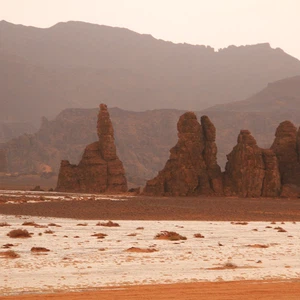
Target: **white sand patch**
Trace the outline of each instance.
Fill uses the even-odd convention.
[[[44,202],[56,200],[62,201],[83,200],[90,200],[88,199],[97,200],[123,201],[125,201],[129,198],[134,197],[127,195],[125,197],[121,195],[108,195],[90,194],[66,193],[58,192],[36,191],[0,190],[0,196],[8,197],[13,198],[17,198],[15,203],[13,200],[6,202],[11,204],[18,203],[18,199],[26,200],[27,198],[31,200],[25,201],[28,203]]]
[[[168,283],[175,282],[279,279],[300,278],[300,225],[291,222],[272,224],[268,222],[250,222],[246,225],[234,225],[228,222],[180,221],[113,221],[120,224],[120,227],[108,227],[96,226],[99,220],[82,220],[36,217],[20,217],[0,215],[0,222],[10,223],[10,227],[0,227],[0,247],[8,243],[15,244],[10,249],[18,253],[20,258],[12,259],[0,257],[0,295],[28,292],[51,292],[61,290],[72,290],[133,284]],[[154,236],[162,230],[175,231],[188,238],[183,241],[175,241],[155,240]],[[16,239],[10,238],[6,235],[11,229],[23,228],[33,233],[32,238],[22,239]],[[146,253],[123,252],[130,247],[149,248],[156,248],[158,252]],[[33,221],[40,225],[57,224],[62,227],[37,228],[21,225],[25,221]],[[36,254],[29,251],[33,247],[47,247],[50,252]],[[108,235],[102,240],[90,235],[103,232]],[[221,269],[227,262],[232,262],[237,268]],[[284,228],[287,232],[279,232],[273,228],[279,226]],[[194,238],[194,233],[201,233],[205,238]],[[46,234],[45,230],[51,230],[55,233]],[[86,226],[76,226],[82,223]],[[144,226],[143,230],[136,229]]]

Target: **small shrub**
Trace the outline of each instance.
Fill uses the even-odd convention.
[[[100,233],[96,233],[90,236],[94,236],[98,238],[99,239],[104,239],[107,235],[108,234]]]
[[[248,245],[247,246],[247,247],[256,248],[269,248],[269,245],[261,244],[250,244]]]
[[[54,223],[49,223],[48,226],[51,227],[60,227],[62,226]]]
[[[27,238],[31,237],[30,233],[26,230],[22,229],[14,229],[16,230],[12,230],[6,235],[9,236],[11,238]]]
[[[42,247],[32,247],[31,250],[31,252],[49,252],[50,250],[46,248]]]
[[[51,230],[45,230],[45,232],[43,233],[48,234],[53,234],[55,232]]]
[[[248,223],[249,222],[242,221],[239,221],[235,222],[231,222],[231,224],[236,225],[247,225]]]
[[[237,265],[231,262],[228,262],[224,264],[224,268],[233,269],[237,268]]]
[[[127,234],[127,236],[136,236],[138,234],[136,233],[130,233],[132,234]]]
[[[202,234],[198,233],[194,234],[194,237],[197,238],[204,238],[204,236]]]
[[[37,226],[38,224],[32,221],[25,221],[25,223],[24,221],[22,225],[25,226]]]
[[[149,253],[156,252],[159,250],[152,248],[144,248],[133,247],[129,248],[123,251],[128,252],[143,253]]]
[[[7,249],[8,249],[14,246],[14,244],[6,243],[8,244],[4,244],[2,247],[2,248]]]
[[[113,227],[117,227],[121,226],[117,223],[113,222],[110,220],[107,222],[99,222],[95,225],[98,226]]]
[[[169,231],[163,231],[159,233],[155,236],[155,239],[161,239],[173,241],[181,240],[185,240],[187,239],[186,237],[179,234],[175,232]]]
[[[12,226],[6,222],[1,222],[0,224],[0,228],[1,227]]]
[[[85,223],[79,223],[75,226],[87,226],[89,224]]]
[[[5,258],[11,258],[13,259],[18,258],[21,256],[14,251],[12,250],[8,250],[4,252],[0,252],[0,255]]]

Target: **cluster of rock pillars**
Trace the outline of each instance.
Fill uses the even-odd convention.
[[[170,151],[170,156],[165,166],[156,177],[148,181],[142,193],[146,195],[163,196],[190,196],[205,195],[251,197],[295,197],[300,196],[300,128],[298,129],[289,121],[282,122],[277,128],[274,141],[270,149],[263,149],[258,146],[255,139],[248,130],[241,130],[237,140],[237,144],[227,156],[226,171],[222,172],[217,162],[216,128],[207,116],[202,116],[199,124],[196,115],[192,112],[186,112],[180,118],[177,124],[178,134],[178,142]],[[99,193],[121,193],[127,191],[127,182],[123,165],[117,156],[112,123],[106,105],[101,103],[98,117],[97,130],[99,140],[87,146],[79,164],[74,166],[64,159],[61,164],[56,191]]]

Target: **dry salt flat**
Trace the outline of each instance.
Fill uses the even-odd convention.
[[[90,200],[88,199],[97,200],[123,201],[125,201],[130,198],[134,196],[126,195],[125,197],[120,195],[104,195],[85,193],[77,194],[79,193],[64,193],[60,192],[34,191],[7,190],[0,190],[0,196],[9,197],[16,200],[7,201],[6,203],[16,204],[18,199],[22,199],[22,202],[33,203],[42,202],[61,201],[84,200]]]
[[[0,226],[0,253],[9,250],[3,245],[14,244],[9,249],[15,251],[19,258],[10,258],[0,255],[0,295],[41,292],[74,291],[106,287],[142,284],[209,281],[256,280],[277,279],[281,280],[300,278],[300,225],[291,222],[271,224],[270,222],[256,222],[242,223],[194,221],[115,221],[121,226],[117,227],[97,226],[98,221],[36,217],[10,216],[0,215],[0,223],[6,222],[11,226]],[[156,234],[166,230],[176,232],[186,237],[186,240],[173,241],[153,239]],[[27,229],[31,234],[31,238],[10,238],[6,233],[18,228]],[[149,253],[139,252],[125,252],[132,247],[158,250]],[[31,252],[31,247],[46,247],[50,252]],[[40,226],[26,226],[21,224],[33,221]],[[102,239],[92,235],[97,233],[107,234]],[[203,234],[204,238],[194,238],[197,233]],[[60,226],[48,226],[49,222]],[[108,220],[98,220],[103,222]]]

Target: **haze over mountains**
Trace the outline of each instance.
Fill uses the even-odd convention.
[[[0,122],[0,147],[6,150],[0,152],[0,171],[47,174],[58,173],[60,160],[67,159],[72,163],[78,163],[85,146],[95,140],[95,122],[99,103],[106,103],[109,108],[115,132],[117,150],[124,165],[129,183],[135,185],[143,185],[147,179],[154,177],[163,166],[169,155],[169,150],[176,142],[176,124],[180,115],[188,110],[195,111],[198,118],[206,113],[217,128],[218,162],[224,168],[226,156],[235,144],[240,129],[250,129],[260,147],[270,147],[273,140],[275,129],[281,121],[290,120],[297,126],[300,122],[300,61],[279,49],[273,49],[267,44],[237,47],[233,46],[217,51],[210,47],[179,44],[157,40],[149,35],[142,35],[126,29],[75,22],[60,23],[50,28],[44,29],[16,25],[0,21],[0,97],[1,101]]]
[[[236,47],[232,46],[217,52],[211,47],[177,44],[156,39],[149,35],[142,35],[123,28],[116,28],[79,22],[59,23],[52,27],[45,29],[15,25],[1,20],[0,25],[0,95],[1,103],[0,120],[13,122],[28,121],[38,125],[42,115],[52,118],[63,109],[73,107],[92,108],[97,107],[100,102],[104,102],[110,107],[116,106],[120,108],[137,111],[141,110],[167,108],[191,110],[197,111],[216,104],[242,100],[256,93],[270,82],[300,74],[300,61],[279,49],[272,49],[269,44]]]
[[[241,129],[249,129],[261,147],[269,148],[273,141],[276,128],[281,121],[289,120],[299,127],[300,119],[300,99],[299,95],[300,75],[270,84],[255,96],[237,103],[236,109],[233,104],[227,104],[230,109],[225,111],[226,105],[220,109],[200,111],[196,113],[198,118],[202,115],[207,114],[215,125],[217,132],[216,140],[218,148],[218,163],[224,168],[226,157],[236,143],[238,134]],[[73,163],[77,164],[86,145],[97,139],[95,127],[98,109],[67,109],[63,111],[54,119],[49,121],[43,117],[41,129],[33,135],[25,134],[8,142],[3,145],[7,154],[7,171],[23,173],[42,173],[53,172],[57,173],[62,159],[66,159]],[[116,143],[118,154],[124,165],[128,181],[132,185],[143,185],[147,179],[153,178],[164,165],[169,155],[169,149],[174,146],[177,140],[176,124],[180,115],[185,112],[181,110],[156,110],[141,112],[128,111],[117,108],[109,108],[115,133]],[[258,111],[259,103],[264,107],[264,111]],[[248,111],[239,111],[239,107],[247,107]],[[289,105],[289,99],[292,99],[294,110]],[[268,100],[268,105],[264,106],[264,99]],[[269,97],[264,98],[263,95],[274,95]]]

